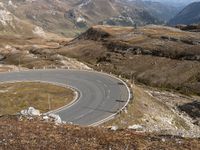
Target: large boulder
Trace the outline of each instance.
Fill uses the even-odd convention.
[[[30,108],[23,110],[19,113],[21,113],[21,115],[26,116],[40,116],[41,115],[39,110],[36,109],[32,107],[28,107]]]
[[[49,114],[48,117],[52,119],[54,123],[55,122],[56,124],[60,124],[63,123],[59,115],[53,114]]]

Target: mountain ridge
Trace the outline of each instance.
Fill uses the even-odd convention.
[[[168,24],[170,25],[185,24],[185,25],[196,24],[200,23],[200,2],[195,2],[193,3],[192,3],[187,6],[179,13],[172,19],[170,20]]]
[[[156,3],[151,3],[152,5],[148,7],[148,4],[141,1],[134,2],[130,2],[126,0],[74,0],[76,1],[68,0],[61,0],[57,1],[49,0],[8,0],[3,0],[1,2],[8,11],[13,15],[22,20],[40,28],[47,32],[51,32],[57,34],[69,37],[74,37],[81,33],[87,29],[91,26],[99,24],[104,24],[122,26],[133,26],[136,24],[140,25],[153,24],[160,24],[168,18],[168,20],[170,16],[160,17],[170,13],[160,13],[162,9],[156,9],[160,7],[168,12],[173,12],[173,8],[166,7],[163,5]],[[161,18],[166,18],[162,21]]]

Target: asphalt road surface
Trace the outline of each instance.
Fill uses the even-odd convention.
[[[118,111],[126,105],[130,98],[129,90],[123,81],[114,77],[102,73],[85,71],[71,70],[33,70],[31,71],[12,72],[6,73],[0,73],[0,82],[25,81],[41,81],[53,83],[57,84],[62,84],[70,86],[78,90],[79,96],[75,102],[72,105],[64,107],[61,109],[54,112],[60,116],[62,120],[67,122],[71,122],[75,124],[86,126],[93,125],[97,125],[105,121],[116,114],[117,110]]]

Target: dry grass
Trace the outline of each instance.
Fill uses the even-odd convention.
[[[69,41],[70,39],[52,35],[47,38],[31,37],[30,35],[29,37],[25,36],[24,37],[15,35],[11,36],[10,35],[4,36],[0,35],[0,55],[4,56],[4,58],[1,62],[2,64],[18,66],[20,63],[21,67],[32,69],[33,67],[42,69],[40,68],[51,66],[60,66],[63,64],[59,62],[59,59],[54,58],[50,58],[57,54],[55,49],[58,48],[61,43]]]
[[[104,26],[100,25],[96,25],[96,26],[91,27],[98,30],[99,29],[102,31],[109,33],[110,35],[125,34],[129,33],[134,30],[133,29],[132,27],[122,27],[124,28],[115,26],[103,25]]]
[[[158,26],[150,26],[142,27],[137,29],[129,28],[105,26],[95,26],[82,35],[76,40],[59,49],[57,53],[70,57],[74,57],[83,62],[98,70],[103,70],[106,72],[111,72],[114,74],[119,74],[126,78],[130,78],[130,74],[132,73],[136,81],[148,85],[158,87],[162,89],[174,89],[185,94],[195,94],[200,95],[200,90],[199,75],[200,65],[199,61],[200,51],[199,52],[200,45],[194,42],[200,42],[200,37],[198,33],[184,32],[180,30],[173,28]]]
[[[194,126],[190,119],[187,119],[187,115],[181,114],[178,110],[176,106],[195,101],[189,97],[173,92],[161,91],[151,88],[144,86],[135,85],[133,88],[134,100],[130,103],[128,107],[127,112],[123,112],[114,119],[104,124],[103,126],[110,126],[114,125],[120,128],[127,128],[133,125],[139,125],[143,126],[143,131],[153,132],[157,132],[165,134],[176,135],[182,134],[185,136],[200,136],[197,131],[200,131],[200,127]]]
[[[73,100],[74,96],[73,90],[62,87],[46,83],[28,82],[20,82],[18,83],[10,83],[0,84],[0,104],[1,108],[0,111],[0,115],[9,114],[15,114],[15,113],[27,108],[28,107],[34,107],[38,109],[42,112],[46,112],[49,111],[48,98],[49,98],[51,104],[50,109],[53,110],[68,104],[69,103]]]
[[[0,142],[0,149],[12,150],[19,149],[44,149],[48,150],[55,149],[86,150],[95,150],[93,149],[104,150],[112,149],[115,150],[135,150],[140,149],[147,150],[145,149],[152,150],[162,149],[165,150],[186,150],[190,149],[195,150],[199,150],[200,146],[200,140],[198,139],[181,138],[179,137],[167,135],[168,136],[163,135],[144,133],[136,133],[135,131],[127,130],[109,131],[111,130],[100,128],[87,128],[75,126],[63,125],[56,125],[53,123],[45,123],[37,119],[27,120],[23,118],[20,122],[16,117],[1,117],[0,120]]]
[[[153,97],[151,97],[146,91],[145,93],[145,88],[140,87],[138,86],[134,86],[133,90],[134,94],[134,99],[128,107],[128,114],[124,113],[120,114],[120,116],[116,119],[112,120],[109,124],[117,124],[121,127],[125,128],[133,124],[143,124],[142,118],[148,113],[155,113],[153,114],[148,114],[151,116],[156,118],[155,114],[160,115],[170,113],[168,114],[173,114],[165,104],[160,102]],[[127,122],[127,124],[124,124],[120,122]],[[152,109],[157,108],[154,110]]]

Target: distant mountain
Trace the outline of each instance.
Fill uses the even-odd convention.
[[[26,29],[29,30],[28,33],[36,32],[37,33],[42,34],[42,31],[46,32],[50,32],[65,36],[70,37],[77,35],[94,25],[101,24],[123,26],[134,26],[135,24],[139,25],[154,24],[161,24],[167,21],[174,16],[177,10],[175,8],[155,2],[144,2],[141,0],[132,1],[126,0],[1,0],[0,5],[3,7],[0,7],[0,15],[1,31],[9,30],[26,33]],[[11,25],[7,25],[2,21],[7,18],[5,16],[6,14],[4,10],[13,18],[18,21]],[[18,29],[17,26],[21,27],[22,29]],[[30,28],[26,26],[29,24]],[[15,24],[15,27],[11,26]]]
[[[192,3],[184,8],[181,12],[172,19],[170,20],[168,24],[171,25],[183,24],[187,25],[197,23],[197,24],[200,23],[200,2],[196,2]]]
[[[165,4],[169,4],[178,5],[181,6],[179,5],[184,6],[185,6],[193,2],[198,1],[199,0],[151,0],[149,1],[164,3]],[[177,6],[176,6],[174,7],[179,7]]]
[[[39,27],[32,24],[27,21],[23,20],[19,18],[9,11],[4,3],[0,2],[0,34],[6,34],[6,35],[15,33],[16,34],[21,34],[21,35],[25,34],[32,35],[39,35],[39,33],[41,37],[42,33],[44,34],[44,31]],[[9,3],[10,5],[12,4],[10,3]]]
[[[128,26],[133,26],[135,23],[144,25],[147,24],[154,24],[159,22],[157,18],[152,15],[145,9],[141,7],[130,5],[127,0],[1,0],[1,4],[13,15],[20,19],[40,27],[46,31],[67,36],[73,36],[85,30],[91,26],[97,24],[107,24]]]
[[[132,0],[134,1],[130,1],[130,2],[132,5],[145,10],[152,16],[153,16],[158,19],[163,22],[167,22],[175,16],[182,8],[183,7],[179,7],[175,5],[173,5],[169,3],[163,3],[162,1],[160,2],[154,1],[156,2],[149,0]]]

